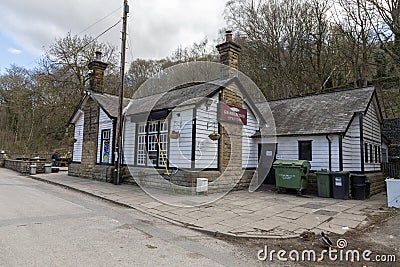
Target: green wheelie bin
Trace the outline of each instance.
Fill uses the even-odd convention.
[[[275,175],[276,185],[278,192],[283,188],[288,189],[296,189],[300,194],[307,188],[309,171],[310,169],[310,163],[306,160],[276,160],[273,165],[275,171]]]
[[[332,197],[332,176],[331,172],[325,170],[321,170],[321,171],[316,172],[317,185],[318,191],[318,196],[321,197],[329,198]]]

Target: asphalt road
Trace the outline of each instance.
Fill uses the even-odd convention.
[[[131,209],[118,206],[93,197],[52,185],[36,181],[8,170],[0,168],[0,266],[253,266],[259,264],[256,259],[256,250],[253,258],[245,255],[231,243],[205,235],[201,233],[173,225]]]

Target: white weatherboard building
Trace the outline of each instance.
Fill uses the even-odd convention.
[[[131,100],[124,122],[123,151],[123,164],[129,166],[133,176],[142,182],[158,186],[152,176],[154,168],[164,177],[167,170],[174,170],[174,183],[192,188],[199,176],[209,179],[211,191],[237,184],[236,188],[244,188],[248,186],[261,157],[262,161],[270,163],[275,159],[305,159],[310,161],[312,170],[329,169],[335,171],[343,170],[360,173],[373,172],[381,172],[380,163],[387,155],[387,147],[381,137],[381,125],[382,119],[377,97],[373,87],[338,91],[267,102],[253,103],[239,79],[231,75],[212,81],[193,83],[179,86],[162,95],[152,94]],[[92,89],[83,99],[71,118],[70,122],[74,127],[73,163],[69,166],[69,174],[110,181],[113,171],[116,118],[118,103],[118,97],[104,93],[102,77],[106,65],[97,59],[91,65],[94,72],[92,80]],[[262,116],[268,109],[269,104],[276,124],[276,144],[266,144],[269,148],[265,156],[261,147],[262,137],[259,130],[264,123]],[[236,69],[240,47],[233,42],[229,32],[226,41],[217,47],[221,56],[220,62]],[[219,139],[213,140],[208,136],[212,133],[218,133]],[[125,99],[124,108],[128,107],[129,100]],[[224,173],[224,179],[216,179]]]

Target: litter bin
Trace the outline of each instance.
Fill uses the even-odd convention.
[[[316,172],[317,185],[318,191],[318,196],[321,197],[325,197],[327,198],[332,197],[332,190],[331,173],[327,171],[318,171],[320,172]]]
[[[45,173],[51,173],[51,164],[46,164],[45,163],[44,168]]]
[[[351,174],[351,185],[360,184],[366,184],[366,180],[367,180],[366,176],[362,174]]]
[[[339,171],[341,172],[332,172],[332,192],[333,198],[338,199],[348,199],[349,197],[349,172]]]
[[[310,163],[305,160],[278,160],[274,162],[273,166],[275,173],[276,186],[279,191],[282,188],[291,189],[295,189],[301,192],[307,188],[309,169],[310,171]]]
[[[353,184],[352,187],[352,198],[356,200],[365,200],[366,198],[366,184]]]
[[[367,185],[367,178],[365,175],[361,174],[351,174],[350,181],[351,179],[351,194],[353,199],[358,200],[365,200],[368,196],[369,195]]]
[[[37,171],[37,165],[30,165],[30,173],[31,175],[35,175]]]

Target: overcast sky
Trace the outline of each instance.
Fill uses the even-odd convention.
[[[28,68],[33,68],[43,53],[43,48],[54,42],[55,38],[65,36],[69,31],[73,34],[97,36],[121,18],[123,0],[0,0],[0,73],[12,64],[19,65]],[[226,0],[128,0],[130,7],[128,23],[128,49],[127,58],[128,62],[136,58],[162,58],[168,56],[179,46],[186,47],[207,37],[211,40],[218,38],[218,30],[226,26],[224,21],[223,12]],[[120,47],[120,38],[121,24],[120,24],[98,39],[103,42],[108,42]]]

